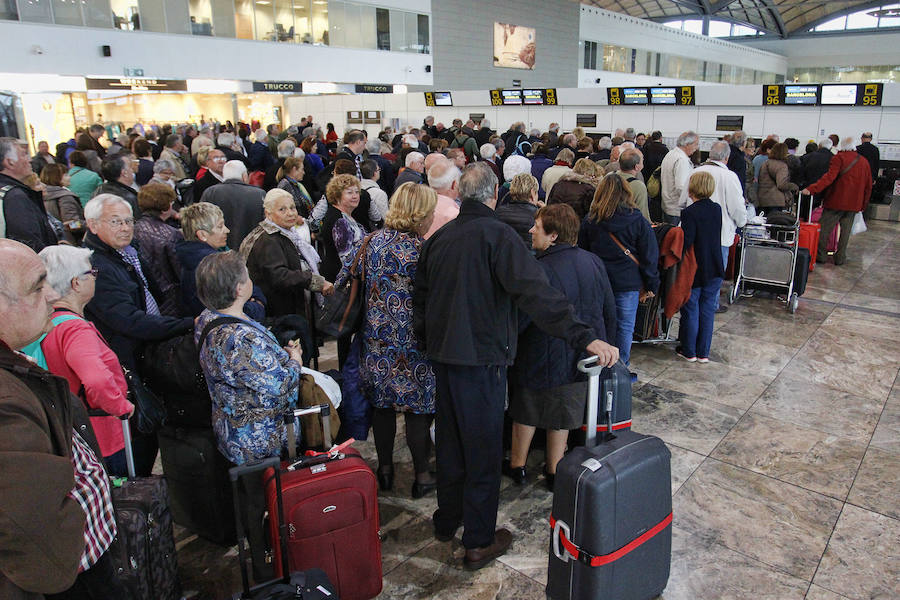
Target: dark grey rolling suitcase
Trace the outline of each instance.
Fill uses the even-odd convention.
[[[589,425],[597,422],[597,399],[602,390],[603,411],[607,416],[607,423],[612,422],[620,369],[605,369],[596,365],[596,357],[579,362],[579,369],[589,374],[587,443],[585,447],[575,448],[562,459],[557,468],[550,524],[552,528],[548,574],[547,595],[552,600],[584,599],[597,600],[648,600],[662,593],[668,580],[671,555],[671,524],[672,520],[670,452],[661,439],[625,430],[603,433],[598,445],[595,428]]]
[[[158,433],[160,455],[163,471],[167,480],[172,513],[174,521],[216,544],[233,544],[236,539],[234,525],[233,502],[228,470],[231,465],[218,449],[214,432],[211,428],[173,427],[166,425]]]
[[[181,588],[178,576],[172,517],[169,504],[166,480],[160,476],[136,478],[129,423],[126,417],[122,421],[125,440],[126,460],[129,476],[125,481],[116,479],[112,488],[112,495],[118,529],[118,533],[113,550],[113,559],[120,577],[135,591],[134,600],[178,600],[181,596]]]

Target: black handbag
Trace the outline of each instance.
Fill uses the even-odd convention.
[[[339,286],[335,286],[334,294],[326,298],[325,304],[317,318],[316,324],[317,330],[335,338],[339,338],[359,330],[362,320],[364,301],[363,297],[365,278],[363,264],[366,249],[371,238],[375,234],[369,234],[364,239],[354,258],[349,270],[349,276]]]
[[[132,420],[138,431],[145,434],[151,434],[157,431],[166,421],[166,410],[162,400],[145,386],[138,375],[124,366],[123,372],[128,388],[128,398],[135,408]]]

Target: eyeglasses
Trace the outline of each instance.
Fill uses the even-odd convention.
[[[225,157],[214,157],[210,159],[210,160],[214,162],[227,162],[227,158]]]
[[[90,275],[96,278],[99,272],[98,268],[94,267],[80,274],[82,275],[79,276],[85,276]]]
[[[129,227],[133,227],[135,222],[135,218],[126,218],[124,219],[115,218],[111,219],[105,220],[102,221],[115,228],[121,228],[123,225]]]

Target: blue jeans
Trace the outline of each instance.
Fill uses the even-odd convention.
[[[723,272],[727,271],[728,259],[730,248],[730,246],[722,246],[723,268]],[[720,304],[718,294],[716,297],[716,309],[718,310]]]
[[[680,333],[681,351],[685,356],[691,357],[708,358],[710,350],[717,301],[722,282],[722,278],[715,278],[704,286],[692,288],[689,300],[681,309]]]
[[[670,215],[663,213],[664,222],[665,222],[670,224],[674,226],[678,226],[680,222],[680,215]]]
[[[637,310],[639,302],[639,291],[614,292],[616,308],[617,326],[616,341],[616,345],[619,350],[621,360],[629,366],[630,352],[632,342]]]

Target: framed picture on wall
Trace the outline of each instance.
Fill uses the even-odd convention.
[[[534,28],[494,22],[494,54],[493,63],[495,67],[526,69],[533,70],[535,63],[535,40],[536,32]]]

